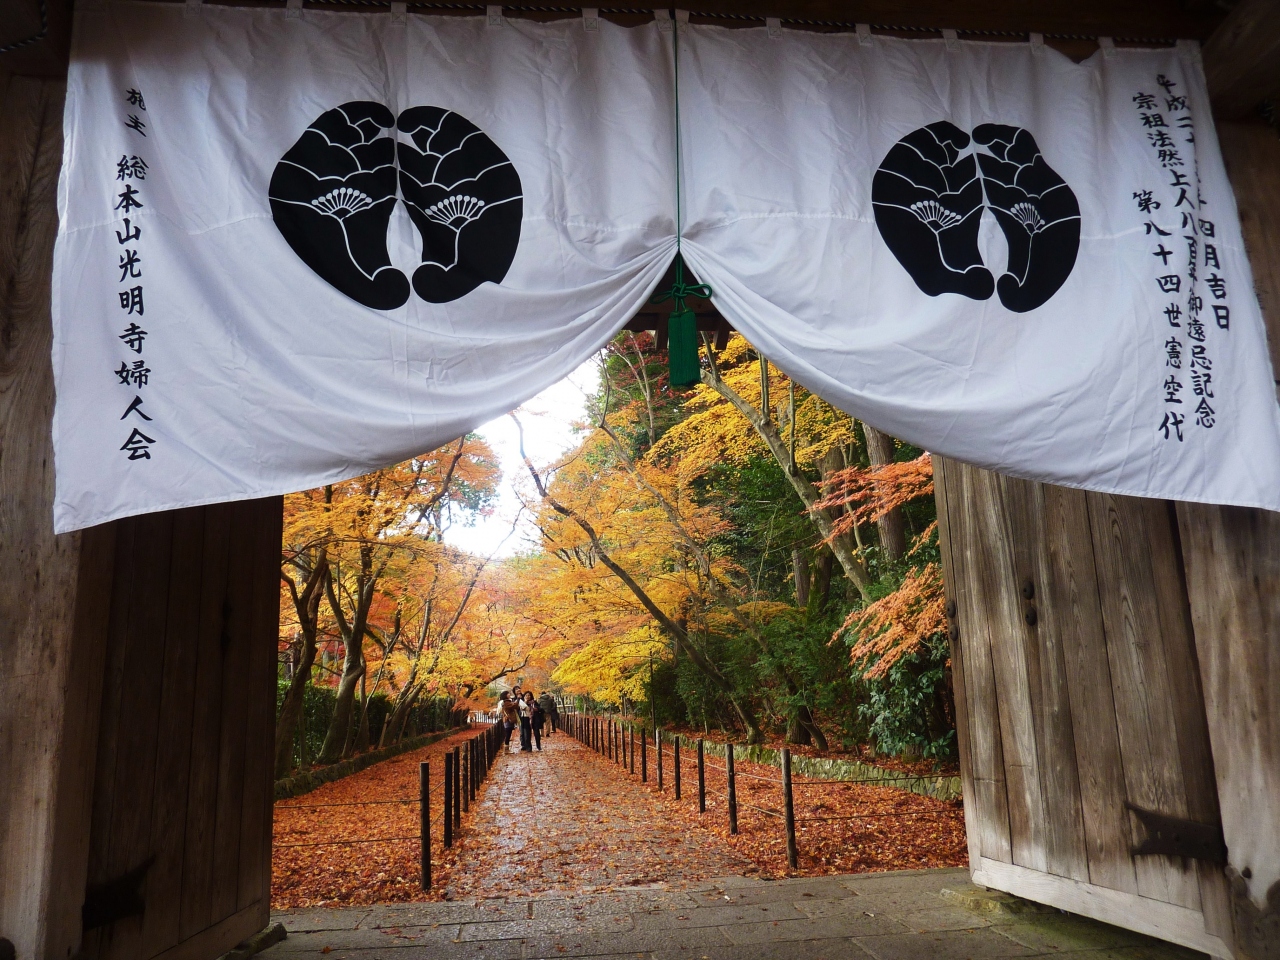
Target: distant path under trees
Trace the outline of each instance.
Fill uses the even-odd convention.
[[[465,730],[449,739],[383,762],[303,796],[276,804],[273,868],[273,908],[573,895],[655,884],[670,888],[728,876],[770,877],[856,873],[928,867],[964,866],[967,861],[962,806],[868,783],[796,779],[800,858],[799,871],[787,871],[782,823],[760,811],[779,805],[777,769],[743,761],[738,764],[739,836],[728,836],[719,758],[707,757],[708,812],[698,814],[692,750],[684,754],[684,800],[673,799],[671,756],[667,754],[667,791],[657,793],[655,758],[650,744],[648,785],[563,732],[543,739],[543,752],[500,753],[451,850],[444,851],[438,826],[433,828],[433,889],[420,890],[417,840],[369,844],[348,842],[359,838],[416,836],[418,805],[386,802],[416,797],[419,761],[431,762],[434,812],[438,804],[443,752],[474,734]]]
[[[483,798],[473,810],[474,818],[447,889],[451,898],[462,899],[583,892],[659,883],[678,888],[681,882],[759,873],[758,868],[712,834],[685,828],[667,812],[662,801],[608,766],[566,733],[543,739],[543,751],[500,756]]]

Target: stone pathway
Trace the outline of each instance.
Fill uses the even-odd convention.
[[[504,754],[491,774],[483,798],[475,805],[473,827],[465,833],[458,861],[468,867],[454,872],[446,892],[448,899],[579,893],[662,881],[670,886],[732,874],[754,874],[758,869],[714,836],[675,828],[654,794],[640,789],[608,767],[587,760],[589,750],[563,733],[544,739],[542,752]]]
[[[1113,927],[1017,901],[978,914],[956,904],[982,901],[963,868],[772,881],[742,877],[683,882],[681,891],[664,886],[567,897],[509,898],[291,912],[272,916],[289,930],[288,939],[262,953],[263,960],[290,960],[323,956],[328,960],[518,960],[561,957],[640,958],[663,960],[970,960],[1064,956],[1071,960],[1197,960],[1201,955]]]

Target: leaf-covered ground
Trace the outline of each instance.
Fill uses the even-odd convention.
[[[441,824],[444,754],[479,732],[473,729],[374,765],[361,772],[323,786],[305,795],[274,804],[272,876],[272,906],[276,909],[332,905],[353,905],[430,899],[420,887],[419,803],[419,762],[431,763],[431,791],[433,886],[438,892],[453,873],[459,846],[444,850]],[[463,814],[462,834],[468,831],[472,814]],[[398,838],[373,842],[352,842],[379,838]]]
[[[442,754],[471,735],[466,733],[384,762],[302,797],[276,803],[272,899],[275,908],[584,892],[661,882],[678,883],[728,875],[799,876],[967,865],[962,807],[890,788],[794,778],[800,869],[787,871],[782,819],[782,796],[777,768],[738,763],[739,835],[730,836],[721,759],[707,757],[707,812],[698,813],[696,763],[692,750],[682,753],[682,800],[674,800],[673,756],[664,752],[665,791],[656,791],[656,759],[650,747],[648,785],[626,770],[562,733],[544,740],[544,752],[501,755],[450,852],[442,849],[440,821]],[[420,760],[432,763],[433,885],[429,893],[419,887],[419,841],[399,839],[373,843],[349,842],[369,838],[416,838],[418,830],[417,779]]]
[[[674,758],[671,746],[664,746],[664,807],[682,824],[714,834],[754,863],[762,877],[803,876],[968,866],[963,803],[940,801],[895,788],[862,783],[832,781],[793,776],[793,798],[799,867],[794,871],[787,868],[781,773],[776,767],[740,761],[735,764],[739,834],[729,834],[726,772],[721,757],[706,756],[706,813],[698,813],[696,753],[692,748],[681,752],[682,800],[674,799]],[[656,792],[656,758],[650,743],[648,790]],[[590,760],[616,768],[621,776],[632,777],[613,762],[589,751]]]

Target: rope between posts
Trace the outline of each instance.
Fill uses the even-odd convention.
[[[733,743],[725,744],[725,764],[707,763],[702,747],[713,741],[674,735],[669,743],[661,730],[651,732],[641,727],[638,746],[652,748],[655,756],[652,766],[660,773],[667,761],[676,761],[669,771],[676,781],[687,777],[684,795],[694,794],[691,781],[696,775],[700,814],[708,812],[707,795],[726,801],[731,833],[738,834],[737,821],[739,810],[748,810],[783,821],[787,844],[787,862],[790,869],[798,869],[797,828],[808,823],[852,822],[886,819],[930,817],[948,819],[963,817],[963,805],[936,810],[877,810],[845,815],[798,817],[794,816],[793,799],[795,787],[814,787],[855,783],[891,787],[895,784],[943,778],[938,774],[898,774],[878,777],[849,777],[828,779],[816,776],[794,777],[790,751],[784,748],[779,756],[780,777],[774,777],[742,771],[740,764],[729,765]],[[584,724],[571,732],[585,747],[622,766],[624,774],[635,775],[634,769],[628,770],[626,744],[628,735],[635,735],[635,725],[620,721],[615,732],[611,721],[584,715]],[[784,809],[780,811],[739,799],[739,792],[734,786],[738,778],[758,781],[781,788]],[[725,777],[727,793],[707,786],[707,768]],[[741,762],[753,765],[773,766],[760,760],[741,758]],[[618,751],[615,737],[621,733],[622,749]],[[630,762],[634,765],[634,749],[637,744],[632,743]],[[660,776],[657,788],[664,793]]]
[[[334,845],[352,845],[366,843],[375,843],[409,841],[419,841],[421,837],[415,836],[413,837],[399,837],[367,838],[348,840],[325,841],[292,843],[282,843],[272,844],[276,848],[308,847]]]
[[[867,778],[834,778],[830,779],[815,777],[807,775],[799,778],[793,777],[793,786],[818,786],[843,783],[854,784],[883,784],[941,779],[955,779],[946,775],[940,774],[923,774],[899,777]]]
[[[924,811],[905,811],[882,813],[873,813],[842,816],[796,818],[794,823],[837,821],[919,816],[951,816],[964,814],[962,808],[952,810]]]
[[[420,796],[408,799],[395,800],[361,801],[314,804],[301,804],[281,803],[276,806],[281,809],[314,809],[330,807],[358,806],[392,804],[420,803]]]

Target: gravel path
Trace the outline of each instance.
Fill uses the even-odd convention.
[[[502,755],[488,781],[484,796],[473,810],[473,827],[465,837],[445,896],[464,898],[576,893],[661,882],[675,889],[684,883],[729,875],[753,875],[758,869],[716,837],[680,827],[655,796],[593,759],[586,748],[563,733],[544,739],[544,751]]]

